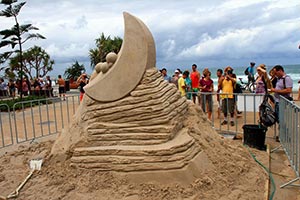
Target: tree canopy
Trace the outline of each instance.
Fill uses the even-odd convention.
[[[103,32],[98,39],[95,40],[96,46],[97,47],[89,50],[90,63],[92,68],[94,68],[95,65],[100,62],[105,62],[106,60],[106,55],[110,52],[115,52],[117,55],[120,50],[122,43],[123,40],[119,37],[114,37],[113,39],[109,36],[106,37],[104,34]]]
[[[83,64],[79,64],[78,60],[77,62],[76,60],[71,66],[66,69],[64,73],[64,77],[67,79],[72,79],[72,78],[74,79],[80,76],[85,70],[85,68]]]
[[[47,75],[47,73],[53,70],[54,60],[50,60],[50,55],[43,49],[41,47],[35,46],[22,53],[24,54],[23,55],[23,60],[22,58],[23,65],[23,75],[25,75],[30,78],[39,77],[43,77]],[[20,61],[19,63],[20,58],[20,54],[17,54],[17,55],[11,58],[9,64],[10,67],[9,70],[6,70],[6,76],[12,78],[14,78],[10,76],[15,76],[14,72],[19,72],[20,70]]]
[[[0,4],[7,6],[5,9],[0,11],[0,17],[6,17],[10,18],[10,17],[14,18],[15,23],[11,29],[5,29],[0,31],[1,40],[0,44],[0,48],[4,47],[8,47],[10,46],[12,50],[3,52],[5,53],[0,53],[0,65],[5,64],[8,59],[14,54],[18,54],[18,58],[17,62],[19,63],[19,73],[22,83],[24,73],[23,72],[23,44],[27,41],[31,39],[44,39],[46,38],[38,33],[31,33],[31,31],[39,29],[30,24],[24,24],[20,25],[18,21],[18,16],[21,9],[26,3],[26,2],[17,3],[17,0],[0,0]],[[14,50],[16,46],[18,46],[18,50]],[[21,92],[22,90],[22,84],[21,86]],[[22,99],[22,92],[21,97]]]

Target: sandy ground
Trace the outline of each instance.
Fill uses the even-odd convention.
[[[35,173],[22,190],[18,199],[121,199],[224,199],[255,199],[259,200],[264,198],[267,175],[263,170],[251,157],[248,151],[241,143],[223,138],[212,129],[205,116],[201,115],[200,109],[192,105],[188,115],[184,122],[184,126],[189,128],[191,136],[195,138],[202,148],[202,152],[206,159],[201,160],[206,168],[201,174],[201,178],[196,178],[187,184],[182,181],[171,181],[168,183],[151,182],[146,179],[136,182],[130,179],[130,173],[106,172],[78,169],[69,167],[69,160],[62,162],[49,156],[49,153],[52,145],[52,141],[40,142],[28,146],[24,145],[20,145],[17,151],[13,151],[0,157],[1,168],[0,169],[0,195],[6,196],[15,189],[27,174],[29,170],[28,161],[34,158],[44,157],[44,163],[41,171]],[[267,156],[257,151],[262,157]],[[164,179],[164,172],[161,179]]]
[[[187,126],[191,127],[191,133],[198,141],[202,145],[207,156],[210,169],[203,174],[203,178],[194,180],[187,185],[179,183],[170,182],[169,184],[162,184],[144,181],[137,182],[131,181],[128,174],[113,172],[105,172],[90,170],[77,169],[69,167],[69,161],[63,162],[52,159],[49,155],[55,136],[51,136],[37,140],[33,144],[25,143],[0,150],[0,196],[6,196],[15,190],[24,179],[29,172],[29,160],[36,158],[44,158],[43,166],[41,171],[37,171],[20,192],[18,199],[72,199],[76,200],[83,199],[123,199],[127,200],[146,199],[223,199],[221,200],[248,199],[259,200],[265,198],[267,176],[263,169],[256,163],[250,155],[248,149],[244,147],[241,140],[231,140],[223,137],[218,134],[210,127],[211,125],[204,115],[200,117],[198,116],[200,111],[191,111],[191,118],[185,122]],[[280,189],[280,185],[296,177],[291,167],[283,150],[280,149],[271,154],[270,167],[276,182],[277,188],[274,199],[279,200],[285,199],[294,200],[300,200],[300,192],[297,187],[288,187]],[[268,166],[268,154],[262,150],[250,149],[264,165]],[[271,128],[267,133],[267,138],[266,143],[270,144],[272,150],[280,144],[274,141],[274,134]],[[242,124],[244,119],[240,117],[240,124]]]

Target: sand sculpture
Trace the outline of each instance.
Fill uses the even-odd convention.
[[[23,164],[35,156],[45,155],[45,161],[41,172],[34,178],[34,182],[22,191],[23,199],[127,199],[171,199],[216,199],[220,200],[253,199],[262,199],[267,176],[263,171],[253,160],[243,146],[223,139],[214,131],[199,107],[183,98],[174,86],[164,81],[160,74],[155,67],[155,48],[153,39],[148,29],[141,21],[125,12],[125,36],[121,51],[118,55],[112,54],[107,55],[106,63],[99,63],[95,68],[93,78],[86,87],[86,93],[72,121],[71,125],[60,134],[54,143],[50,142],[32,145],[27,149],[0,158],[0,194],[7,195],[8,191],[15,189],[17,180],[21,179],[28,168]],[[4,179],[13,180],[9,182]]]
[[[106,58],[107,62],[97,64],[91,82],[85,87],[86,95],[77,112],[72,127],[58,138],[52,150],[52,154],[61,154],[65,152],[71,152],[71,165],[83,168],[91,168],[101,170],[126,171],[156,170],[165,169],[177,169],[183,167],[200,152],[199,146],[187,132],[187,128],[183,128],[182,118],[187,110],[187,102],[185,98],[181,97],[176,87],[166,82],[155,67],[156,58],[154,41],[150,32],[143,22],[128,13],[124,13],[125,23],[125,34],[123,43],[118,56],[112,53],[108,54]]]

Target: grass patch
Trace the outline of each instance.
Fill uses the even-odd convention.
[[[31,95],[33,96],[28,96],[21,98],[10,99],[2,100],[0,101],[0,105],[2,104],[6,104],[8,106],[0,106],[0,110],[2,112],[8,112],[8,108],[11,112],[15,107],[15,110],[22,110],[20,109],[31,107],[42,104],[48,104],[52,103],[51,100],[46,99],[46,97],[44,96],[37,96]],[[23,102],[25,103],[20,103]]]

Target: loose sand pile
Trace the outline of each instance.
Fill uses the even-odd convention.
[[[118,172],[106,172],[94,170],[77,169],[69,166],[70,160],[63,162],[51,158],[50,153],[53,142],[51,141],[37,144],[33,144],[28,147],[24,146],[20,146],[18,150],[0,157],[0,195],[6,196],[14,190],[29,172],[28,164],[29,160],[40,156],[45,158],[41,171],[35,173],[22,190],[18,199],[79,199],[171,199],[222,199],[226,200],[247,199],[258,200],[263,199],[265,191],[266,175],[259,165],[254,162],[246,149],[238,142],[224,139],[213,130],[200,109],[196,106],[190,103],[186,116],[183,122],[184,126],[189,129],[189,133],[202,147],[202,158],[198,164],[201,165],[203,170],[201,176],[190,182],[184,181],[178,182],[162,175],[160,180],[149,182],[141,176],[138,181],[131,178],[130,173]],[[193,170],[192,166],[189,170]]]

